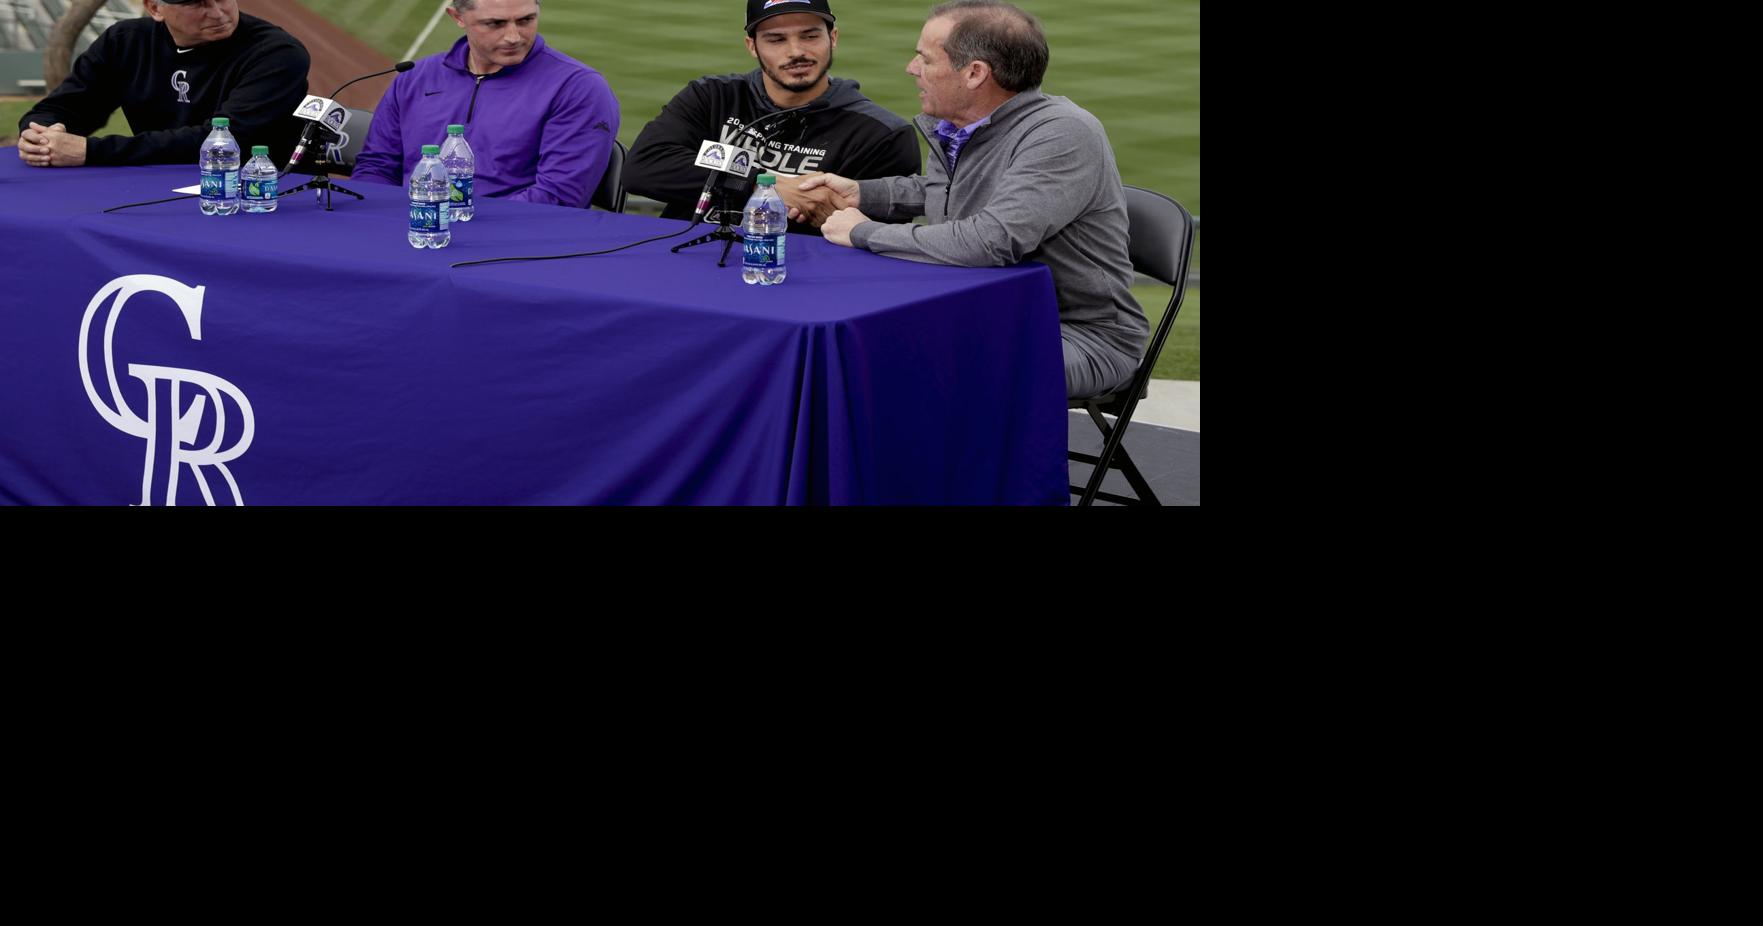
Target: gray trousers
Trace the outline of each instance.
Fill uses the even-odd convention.
[[[1105,394],[1126,386],[1136,372],[1139,360],[1128,356],[1086,328],[1076,325],[1060,324],[1068,398],[1081,398]]]

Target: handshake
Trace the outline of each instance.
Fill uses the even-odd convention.
[[[870,219],[858,210],[860,195],[859,186],[856,181],[829,173],[815,173],[797,177],[779,177],[776,185],[779,193],[789,210],[789,218],[793,221],[810,224],[820,229],[826,239],[844,246],[851,246],[850,229]]]

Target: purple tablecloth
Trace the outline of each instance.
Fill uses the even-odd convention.
[[[369,200],[340,197],[327,214],[305,192],[282,200],[277,214],[202,217],[193,199],[102,215],[105,207],[159,198],[195,181],[194,167],[31,169],[0,148],[0,502],[36,504],[233,504],[423,503],[544,504],[1067,504],[1067,427],[1056,306],[1048,270],[1037,264],[1001,269],[943,268],[892,260],[791,235],[788,282],[772,288],[741,283],[739,246],[720,270],[717,244],[668,253],[688,235],[597,258],[451,269],[456,260],[601,249],[681,229],[682,222],[487,200],[444,251],[414,250],[404,241],[407,201],[401,189],[344,179]]]

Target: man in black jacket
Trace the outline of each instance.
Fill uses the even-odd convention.
[[[689,219],[708,175],[706,169],[693,166],[702,141],[741,142],[758,154],[754,172],[745,180],[723,174],[714,190],[710,222],[725,208],[734,225],[759,172],[780,175],[780,193],[795,206],[793,177],[823,170],[855,179],[917,174],[921,166],[917,135],[910,123],[863,96],[856,82],[828,77],[838,37],[834,16],[825,0],[747,0],[746,46],[760,67],[747,74],[708,76],[691,82],[638,134],[623,177],[628,191],[664,202],[663,217]],[[789,232],[819,235],[813,226],[791,222]],[[762,152],[748,129],[770,139]],[[770,118],[774,113],[804,106],[801,112]]]
[[[213,117],[226,116],[244,152],[254,145],[267,145],[278,164],[290,156],[303,127],[292,114],[306,95],[309,57],[302,43],[278,27],[238,11],[238,0],[143,0],[147,16],[114,24],[75,61],[69,77],[20,120],[19,156],[27,165],[47,167],[195,163]],[[104,126],[119,106],[127,117],[133,136],[86,137]]]

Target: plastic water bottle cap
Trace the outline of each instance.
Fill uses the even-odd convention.
[[[230,119],[226,117],[215,117],[212,121],[212,126],[216,128],[226,128],[230,127]]]
[[[438,156],[440,151],[440,145],[422,145],[422,154],[425,156]]]
[[[252,146],[252,153],[253,157],[268,157],[268,147],[261,145]]]
[[[756,181],[758,185],[775,185],[776,181],[776,176],[770,173],[760,174]]]
[[[452,124],[447,127],[447,133],[451,136],[462,136],[464,132],[464,125]]]

